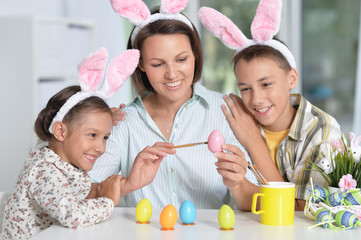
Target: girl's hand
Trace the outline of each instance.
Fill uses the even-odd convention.
[[[241,98],[233,94],[230,94],[229,97],[227,95],[223,96],[223,100],[224,99],[231,113],[230,113],[227,108],[223,103],[222,110],[228,121],[235,135],[240,143],[247,149],[253,143],[255,138],[262,138],[261,135],[260,127],[259,123],[255,120],[254,116],[247,110]]]
[[[230,190],[238,186],[244,180],[248,163],[245,159],[244,153],[240,150],[237,146],[228,144],[223,144],[221,148],[229,152],[216,152],[215,155],[218,159],[218,162],[214,163],[216,164],[218,173],[223,177],[223,182]]]
[[[99,190],[98,188],[99,197],[106,197],[112,199],[114,203],[114,206],[118,205],[120,199],[123,195],[121,194],[122,190],[121,182],[124,177],[120,175],[113,175],[111,176],[110,176],[105,180],[99,184]]]
[[[118,125],[116,124],[120,121],[124,121],[126,117],[126,112],[122,111],[122,108],[126,107],[125,106],[125,104],[120,104],[119,108],[111,107],[113,108],[111,108],[114,120],[113,125],[113,126]]]
[[[91,188],[86,199],[98,198],[99,197],[99,193],[98,192],[100,187],[100,183],[91,183]]]
[[[126,180],[129,187],[131,191],[133,191],[145,186],[151,183],[155,177],[156,174],[163,159],[169,154],[175,154],[176,151],[170,148],[174,144],[165,142],[158,142],[152,146],[148,146],[141,151],[137,156],[133,164],[132,170],[130,171],[129,175]]]

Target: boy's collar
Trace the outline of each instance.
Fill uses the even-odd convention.
[[[306,99],[304,98],[299,94],[291,94],[290,97],[290,102],[293,107],[297,108],[297,111],[295,116],[292,122],[288,135],[290,137],[294,140],[298,141],[302,141],[306,137],[307,133],[307,129],[305,128],[304,127],[303,121],[305,110],[307,106]],[[262,136],[265,136],[264,130],[262,126],[261,128],[261,132]]]
[[[295,140],[300,141],[304,140],[306,138],[307,134],[307,128],[305,128],[304,119],[306,116],[305,114],[307,106],[308,105],[306,99],[304,98],[299,94],[291,94],[290,98],[290,102],[293,107],[298,106],[298,108],[295,116],[292,123],[288,136]]]

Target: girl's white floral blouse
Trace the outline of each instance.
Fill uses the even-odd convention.
[[[56,222],[64,226],[71,228],[85,227],[105,220],[109,217],[114,207],[112,200],[104,197],[93,199],[85,199],[89,192],[91,187],[91,183],[85,171],[79,169],[60,159],[60,157],[51,150],[46,147],[42,147],[39,149],[32,149],[23,169],[20,173],[16,184],[13,189],[5,208],[2,230],[2,239],[27,239]]]

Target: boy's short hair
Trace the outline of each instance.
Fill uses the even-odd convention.
[[[244,49],[236,54],[233,59],[233,69],[235,72],[238,62],[242,59],[248,62],[256,58],[267,58],[273,60],[278,63],[279,67],[284,70],[288,71],[292,70],[292,68],[287,60],[283,54],[279,51],[274,48],[270,47],[270,46],[258,44],[259,45],[253,45]]]

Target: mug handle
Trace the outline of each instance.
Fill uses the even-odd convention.
[[[260,214],[266,212],[263,210],[258,211],[256,210],[257,206],[257,203],[258,197],[262,197],[265,195],[262,193],[255,193],[253,196],[252,203],[252,207],[251,209],[252,213],[256,214]]]

